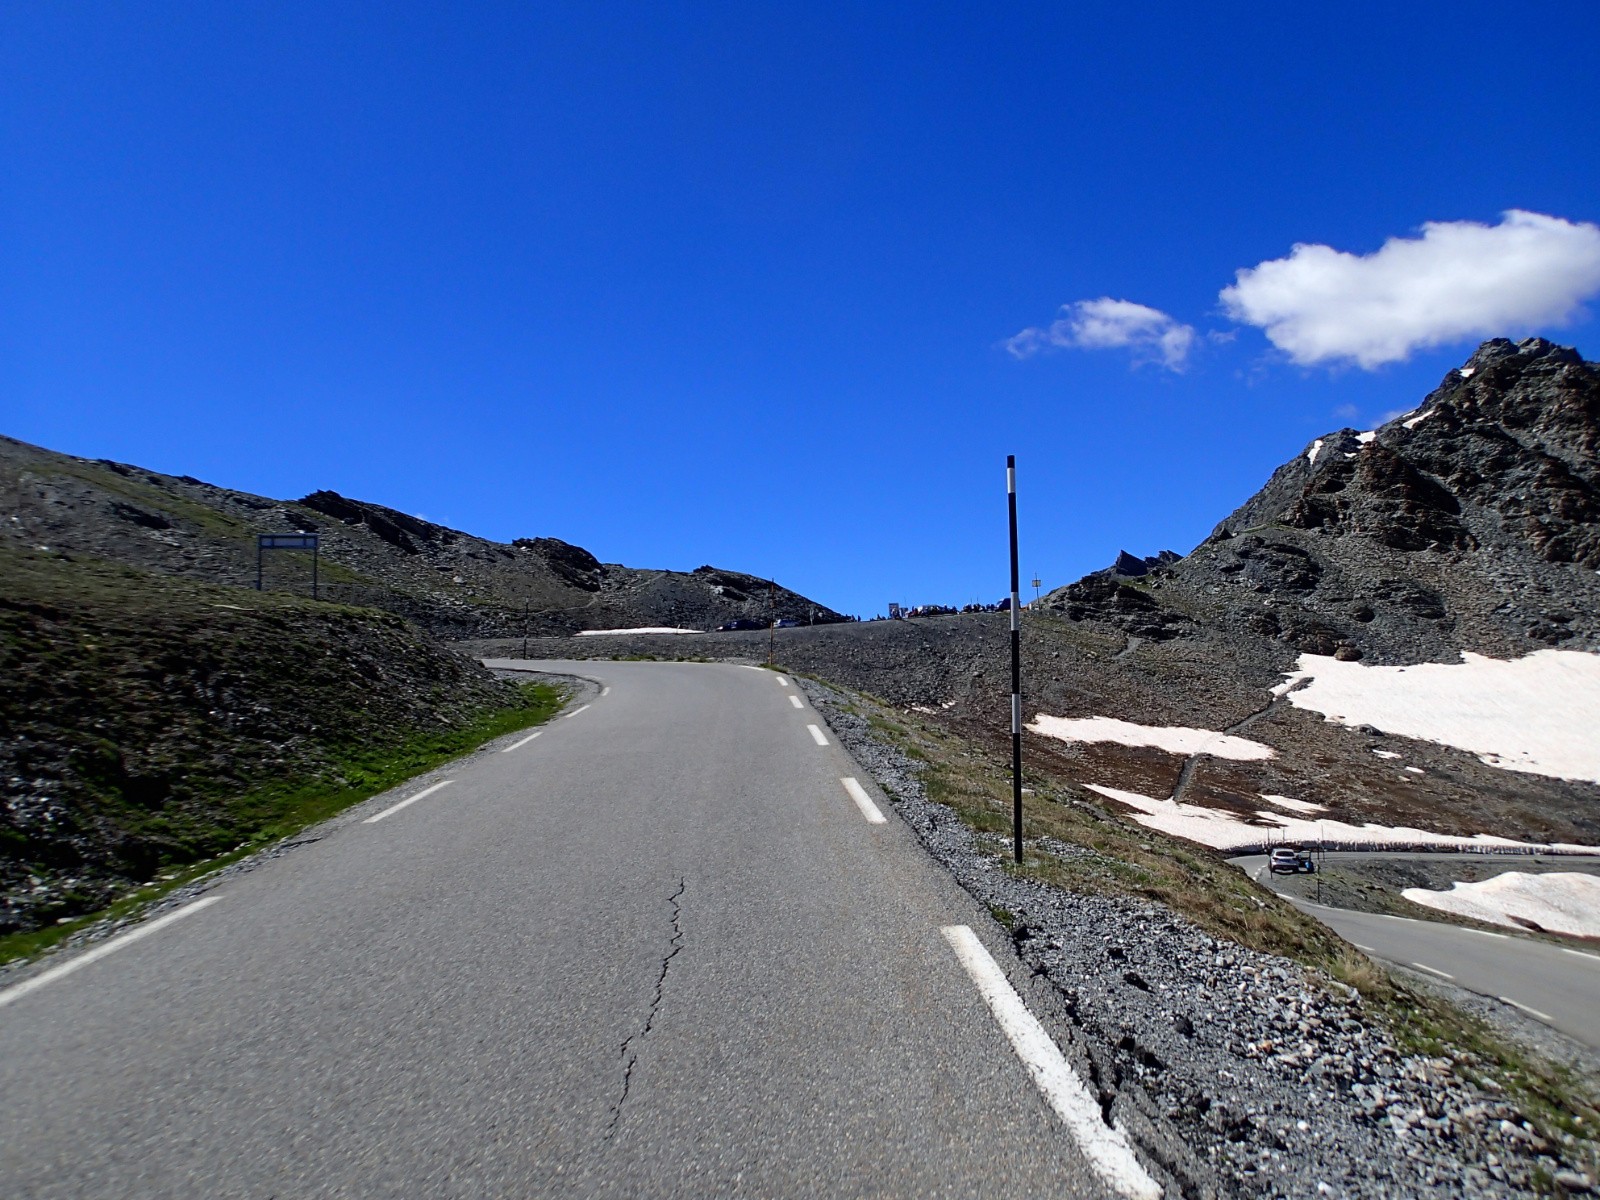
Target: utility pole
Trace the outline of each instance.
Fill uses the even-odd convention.
[[[775,652],[775,630],[776,626],[775,603],[775,580],[769,579],[769,654],[767,666],[774,666]]]
[[[1009,517],[1010,573],[1011,713],[1013,808],[1013,850],[1015,863],[1021,864],[1023,860],[1023,833],[1021,739],[1020,605],[1015,474],[1015,455],[1007,457],[1007,484]]]
[[[529,618],[531,606],[531,596],[525,596],[524,617],[524,632],[522,650],[522,657],[525,661],[528,656],[529,624]]]

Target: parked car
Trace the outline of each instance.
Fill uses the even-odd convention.
[[[749,618],[736,618],[717,627],[717,631],[745,631],[760,630],[768,627],[763,622]]]
[[[1274,873],[1314,873],[1317,867],[1308,850],[1295,847],[1278,847],[1271,850],[1269,857],[1269,870]]]
[[[801,622],[796,619],[783,618],[776,621],[774,625],[778,628],[786,628],[799,627]]]

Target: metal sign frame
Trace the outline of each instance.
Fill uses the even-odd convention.
[[[310,550],[312,554],[312,577],[313,599],[319,598],[319,535],[314,533],[296,533],[292,534],[258,534],[258,553],[256,590],[263,591],[263,565],[265,552],[273,550]]]

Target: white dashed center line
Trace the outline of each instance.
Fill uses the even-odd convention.
[[[1549,1015],[1506,996],[1499,996],[1498,999],[1507,1004],[1529,1014],[1542,1021],[1548,1022],[1552,1020]]]
[[[566,719],[570,719],[578,715],[587,710],[590,706],[588,703],[576,709],[572,712],[566,715]]]
[[[969,926],[945,926],[941,931],[966,970],[1037,1087],[1071,1133],[1093,1169],[1105,1183],[1130,1200],[1160,1200],[1163,1190],[1136,1159],[1122,1125],[1106,1125],[1099,1103],[1064,1058],[1059,1049],[1008,982],[1004,974]]]
[[[781,686],[789,687],[789,682],[786,677],[781,675],[777,676],[777,680]]]
[[[528,735],[515,743],[502,749],[501,753],[509,753],[521,748],[540,736],[543,731],[538,731]]]
[[[798,695],[792,693],[789,695],[789,699],[794,708],[798,709],[803,708],[803,703],[801,699]]]
[[[365,819],[363,823],[371,824],[379,821],[438,791],[451,784],[454,780],[445,780],[434,784],[420,791],[414,795],[370,817]]]
[[[829,745],[828,740],[818,726],[814,724],[808,724],[807,728],[816,744],[820,746],[825,746]]]
[[[1422,971],[1429,973],[1447,980],[1454,980],[1455,976],[1443,971],[1420,962],[1412,962],[1411,966]]]
[[[607,686],[602,687],[600,694],[601,697],[608,695],[611,689],[609,685],[605,685]]]
[[[30,978],[0,993],[0,1008],[39,988],[156,932],[162,928],[194,913],[216,902],[222,897],[213,895],[201,898],[181,908],[143,924],[131,931],[97,946],[70,960]]]
[[[855,777],[845,777],[840,780],[845,789],[869,823],[882,824],[887,820]]]

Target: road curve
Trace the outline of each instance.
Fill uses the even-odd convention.
[[[217,883],[206,905],[74,970],[0,992],[0,1194],[10,1198],[641,1195],[1114,1196],[1039,1092],[941,929],[967,924],[989,940],[974,903],[931,864],[886,803],[876,824],[841,780],[862,776],[811,710],[771,673],[723,665],[594,662],[551,665],[609,688],[532,739],[516,734],[330,822],[316,840]]]
[[[1367,952],[1408,969],[1444,979],[1466,989],[1501,1000],[1589,1046],[1600,1047],[1600,955],[1531,939],[1438,922],[1361,912],[1317,904],[1280,891],[1281,896]],[[1272,885],[1264,854],[1229,860],[1266,886]]]
[[[1502,1000],[1588,1046],[1600,1047],[1600,956],[1528,939],[1428,921],[1331,908],[1285,897],[1365,951],[1407,968],[1447,979],[1460,987]]]

